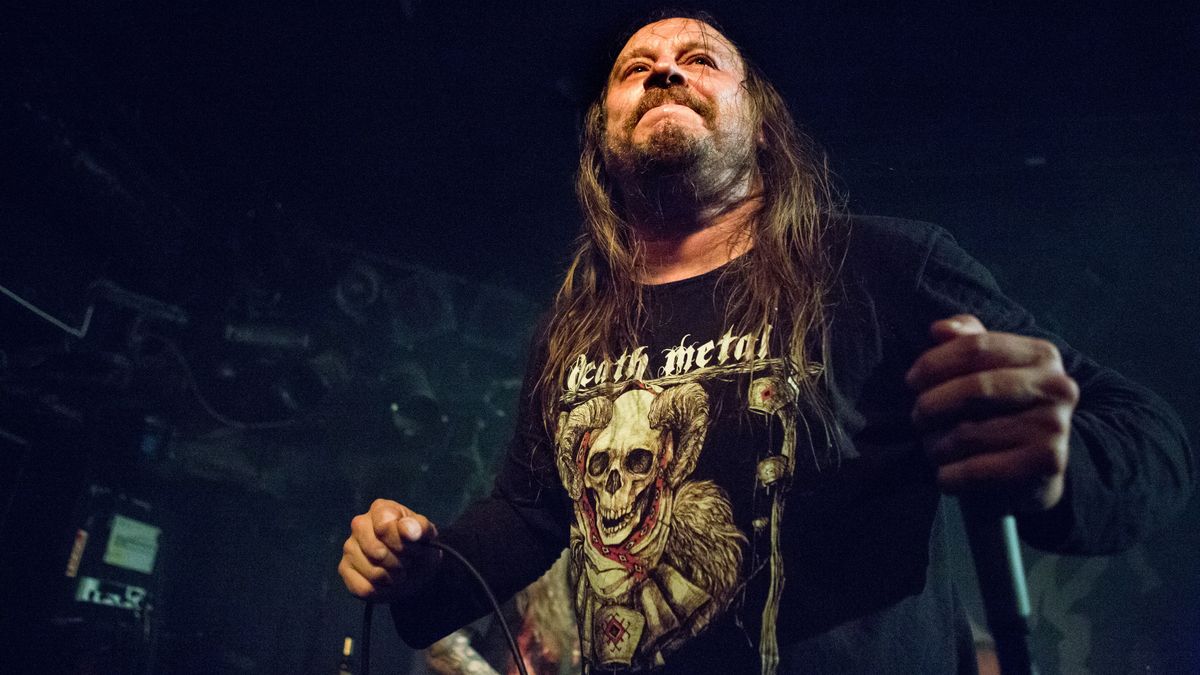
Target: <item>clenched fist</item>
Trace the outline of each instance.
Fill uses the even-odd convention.
[[[437,537],[436,527],[423,516],[394,501],[376,499],[367,512],[351,519],[351,532],[344,544],[338,571],[349,591],[358,598],[370,601],[391,602],[415,591],[430,577],[441,559],[441,551],[426,544]]]
[[[922,435],[926,455],[936,468],[939,486],[948,493],[979,492],[998,498],[1010,509],[1026,512],[1048,509],[1058,503],[1063,493],[1071,419],[1079,397],[1078,385],[1066,374],[1057,347],[1045,340],[1012,334],[988,332],[975,316],[960,315],[931,324],[931,335],[937,344],[919,357],[905,378],[918,395],[911,418]]]

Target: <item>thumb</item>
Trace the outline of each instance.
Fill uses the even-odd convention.
[[[418,513],[412,512],[410,514],[398,520],[396,524],[400,534],[405,540],[414,542],[424,540],[429,540],[437,537],[437,529],[426,517]]]
[[[938,343],[942,343],[961,336],[985,333],[987,329],[978,318],[970,314],[959,314],[934,322],[930,327],[929,333],[932,339]]]

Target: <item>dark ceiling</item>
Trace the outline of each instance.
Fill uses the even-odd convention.
[[[287,227],[466,275],[493,279],[539,296],[550,289],[576,227],[569,179],[575,158],[577,114],[602,67],[615,30],[647,3],[464,3],[442,2],[287,3],[190,0],[172,3],[106,2],[37,3],[8,28],[11,63],[26,70],[12,94],[36,101],[139,202],[163,200],[160,211],[180,210],[146,233],[186,250],[248,228],[245,215],[278,204]],[[1021,3],[973,10],[947,3],[717,3],[715,11],[778,83],[802,120],[829,151],[854,208],[895,208],[887,180],[896,176],[994,175],[1034,167],[1077,173],[1097,164],[1194,161],[1197,105],[1198,12],[1170,6]],[[93,232],[94,243],[112,259],[125,256],[127,232]],[[105,270],[120,262],[89,260]],[[73,228],[97,227],[80,218]]]

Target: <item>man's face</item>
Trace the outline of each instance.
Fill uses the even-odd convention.
[[[753,153],[754,137],[746,94],[742,86],[745,75],[743,63],[735,48],[715,29],[697,20],[673,18],[645,25],[629,39],[617,59],[610,74],[604,105],[606,130],[604,155],[611,169],[636,174],[649,170],[686,173],[696,168],[725,173],[731,170],[730,159],[742,163]]]

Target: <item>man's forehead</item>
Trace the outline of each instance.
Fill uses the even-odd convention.
[[[738,52],[728,40],[721,33],[711,26],[699,20],[680,18],[669,18],[645,25],[633,34],[625,44],[616,60],[618,63],[632,56],[640,55],[662,45],[670,46],[699,45],[709,49],[717,49],[733,57],[738,57]]]

